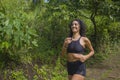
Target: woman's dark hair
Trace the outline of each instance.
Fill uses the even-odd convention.
[[[70,31],[69,37],[72,37],[73,33],[71,28],[73,20],[74,21],[77,21],[79,23],[80,27],[80,31],[79,31],[81,36],[87,36],[85,35],[86,31],[86,27],[84,23],[82,23],[84,22],[79,19],[74,19],[74,20],[73,19],[69,25]]]

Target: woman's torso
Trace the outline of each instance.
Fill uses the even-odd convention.
[[[78,58],[75,58],[75,56],[80,56],[78,55],[84,54],[84,50],[85,50],[83,46],[83,39],[82,41],[81,36],[78,40],[74,40],[74,42],[72,39],[71,43],[68,44],[67,52],[68,54],[67,53],[68,57],[68,61],[71,62],[73,62],[79,60]]]

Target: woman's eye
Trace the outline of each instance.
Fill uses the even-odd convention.
[[[77,25],[76,23],[75,25]]]
[[[72,24],[72,26],[74,25],[78,25],[76,24]]]

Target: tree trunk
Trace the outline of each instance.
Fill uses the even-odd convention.
[[[92,22],[94,26],[94,38],[93,36],[94,40],[94,44],[95,43],[94,47],[96,50],[97,46],[97,26],[95,18],[97,13],[99,3],[95,0],[93,2],[93,13],[91,15],[90,19]]]

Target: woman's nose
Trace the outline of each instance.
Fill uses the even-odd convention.
[[[72,26],[75,27],[75,25]]]

